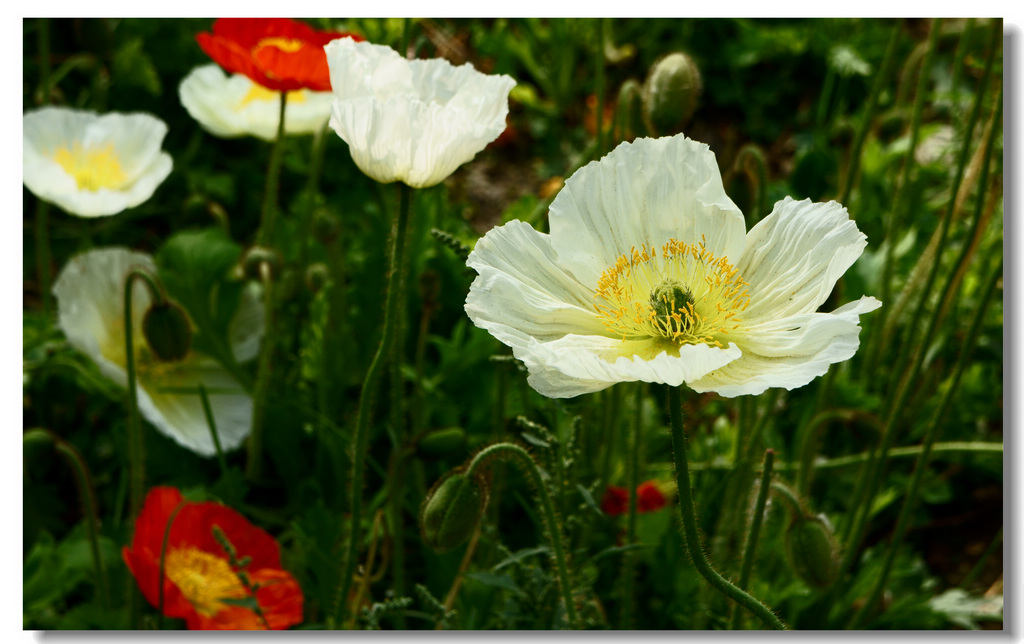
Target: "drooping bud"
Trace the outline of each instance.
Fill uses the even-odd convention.
[[[837,576],[839,566],[838,547],[829,522],[822,516],[803,515],[795,518],[790,525],[786,533],[785,542],[788,560],[795,574],[807,585],[817,588],[826,588],[834,582]]]
[[[192,330],[191,323],[186,312],[175,303],[165,300],[150,307],[143,316],[142,327],[143,335],[149,347],[158,360],[165,362],[178,362],[185,358],[191,346],[192,336]]]
[[[461,427],[448,427],[430,431],[420,438],[417,443],[417,450],[420,454],[431,457],[440,457],[451,453],[464,447],[466,440],[466,433]]]
[[[438,481],[427,496],[421,508],[420,517],[421,533],[425,543],[438,552],[443,552],[457,547],[468,539],[485,511],[488,495],[486,485],[482,479],[476,476],[471,477],[460,471],[453,471]]]
[[[278,278],[282,262],[280,255],[277,251],[269,248],[258,246],[254,246],[246,251],[241,263],[244,275],[249,279],[263,281],[263,268],[264,264],[270,272],[271,279]]]
[[[695,111],[702,91],[702,79],[697,66],[689,56],[681,52],[673,52],[659,59],[652,67],[645,82],[643,103],[644,119],[649,130],[656,135],[665,135],[681,132]]]
[[[620,88],[616,105],[616,123],[620,130],[622,140],[630,140],[641,135],[646,131],[646,126],[643,121],[642,115],[643,111],[643,90],[641,84],[636,79],[627,79]]]

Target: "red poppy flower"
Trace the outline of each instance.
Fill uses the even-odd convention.
[[[285,18],[222,18],[215,21],[212,31],[198,34],[197,40],[202,49],[228,72],[244,74],[256,83],[272,90],[287,91],[305,89],[328,92],[331,88],[324,45],[337,38],[350,37],[358,41],[365,40],[360,36],[336,31],[319,31],[304,23]]]
[[[212,502],[195,503],[184,501],[180,491],[171,487],[156,487],[149,492],[135,526],[135,533],[131,548],[123,548],[122,553],[143,594],[152,605],[159,607],[160,557],[167,525],[171,522],[164,559],[163,606],[165,616],[185,619],[189,630],[234,630],[285,629],[303,620],[303,597],[301,589],[290,573],[281,568],[278,544],[271,536],[228,507]],[[215,526],[226,540],[223,545],[215,535]]]
[[[660,510],[667,504],[666,498],[657,485],[655,481],[647,481],[637,486],[637,513],[645,513]],[[610,485],[606,489],[601,504],[602,510],[610,516],[619,516],[629,512],[629,496],[626,488]]]

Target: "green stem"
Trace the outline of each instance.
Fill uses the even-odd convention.
[[[771,448],[765,451],[760,485],[754,506],[750,526],[745,543],[742,559],[740,577],[737,585],[740,590],[747,590],[753,566],[754,555],[764,515],[764,511],[769,494],[774,456],[774,452]],[[731,629],[738,630],[742,623],[742,615],[734,606]]]
[[[209,402],[208,393],[204,384],[200,383],[198,387],[200,399],[202,404],[204,413],[215,448],[222,476],[226,475],[227,471],[226,460],[222,448],[214,416]]]
[[[626,544],[636,544],[637,518],[637,490],[639,475],[639,466],[642,437],[642,415],[643,397],[645,390],[643,383],[637,383],[634,410],[634,418],[627,462],[627,487],[629,495],[629,503],[627,519]],[[634,627],[635,583],[635,551],[625,552],[621,577],[622,593],[621,597],[622,607],[620,614],[620,629],[630,629]]]
[[[856,133],[850,154],[850,159],[843,183],[843,188],[838,202],[849,206],[848,200],[857,177],[862,149],[877,107],[882,88],[887,81],[895,58],[895,52],[903,22],[901,18],[894,23],[880,69],[874,80],[867,102],[863,118]]]
[[[263,428],[265,420],[266,406],[270,385],[272,356],[275,343],[274,278],[269,262],[261,262],[259,268],[264,293],[265,331],[261,344],[257,370],[257,378],[253,393],[252,425],[247,447],[246,478],[250,481],[257,481],[262,475]]]
[[[400,201],[391,248],[391,265],[389,273],[382,337],[367,373],[360,396],[355,435],[353,440],[352,473],[350,483],[350,521],[349,540],[343,561],[338,588],[328,622],[328,628],[333,629],[336,624],[343,623],[348,612],[347,600],[355,568],[361,537],[362,492],[364,480],[366,446],[368,439],[372,400],[385,369],[395,330],[398,311],[398,284],[405,270],[406,261],[404,254],[411,199],[411,188],[404,184],[399,184]]]
[[[277,207],[278,185],[283,152],[283,144],[285,137],[285,111],[287,100],[287,92],[281,90],[280,96],[279,124],[276,138],[273,144],[266,177],[264,198],[262,206],[260,229],[257,234],[257,245],[266,246],[273,237],[273,228]]]
[[[580,629],[572,595],[572,589],[566,555],[563,548],[561,533],[549,491],[545,484],[540,470],[533,458],[523,447],[510,443],[499,443],[484,448],[474,457],[465,472],[467,478],[472,478],[478,468],[487,466],[492,460],[505,459],[513,461],[528,475],[540,500],[557,570],[559,585],[565,607],[567,621],[571,629]]]
[[[762,152],[756,144],[748,143],[741,148],[737,155],[734,168],[743,170],[751,184],[753,210],[750,214],[749,225],[751,227],[767,215],[766,185],[767,179],[766,161]],[[753,174],[747,171],[749,161],[753,162]]]
[[[765,625],[777,630],[786,630],[786,625],[766,606],[757,599],[734,585],[718,573],[708,561],[698,529],[687,464],[686,441],[683,426],[681,395],[678,387],[668,387],[668,403],[671,419],[671,433],[681,518],[683,526],[683,534],[689,554],[697,570],[711,586],[756,615]]]
[[[948,391],[942,396],[942,402],[926,430],[921,451],[915,464],[914,472],[897,521],[896,527],[887,551],[881,571],[877,576],[873,587],[867,598],[850,622],[848,629],[856,629],[863,620],[868,611],[872,610],[884,588],[903,538],[909,525],[910,516],[914,508],[927,467],[932,447],[944,421],[949,416],[951,407],[967,364],[967,358],[973,349],[981,330],[988,307],[1002,274],[1003,263],[1001,259],[988,281],[986,291],[977,309],[969,332],[959,354]]]
[[[975,565],[957,586],[959,588],[968,588],[977,578],[982,572],[988,560],[1002,543],[1003,539],[1003,527],[1000,527],[999,531],[979,558]]]
[[[299,267],[307,266],[310,246],[315,236],[312,229],[313,213],[315,209],[318,184],[322,169],[329,125],[326,121],[322,126],[313,136],[309,174],[307,178],[305,211],[303,224],[301,229],[303,237],[300,241],[300,254]]]

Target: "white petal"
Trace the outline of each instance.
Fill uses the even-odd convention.
[[[882,302],[867,296],[843,306],[832,313],[807,313],[765,322],[745,329],[745,337],[737,340],[744,352],[741,358],[688,385],[698,392],[713,391],[725,397],[733,397],[746,394],[760,394],[770,387],[784,387],[790,390],[807,384],[813,379],[826,373],[829,365],[851,358],[859,346],[859,316],[879,308]]]
[[[866,237],[849,218],[846,209],[836,202],[816,203],[806,200],[797,202],[788,197],[776,204],[771,214],[754,226],[747,236],[746,247],[737,268],[749,285],[750,303],[743,317],[751,323],[815,311],[827,298],[837,281],[861,254],[867,243]]]
[[[111,113],[100,116],[93,112],[54,107],[46,107],[26,113],[23,118],[23,182],[35,195],[57,205],[69,213],[85,217],[109,216],[143,203],[168,176],[173,166],[172,158],[160,149],[168,128],[162,121],[148,114],[127,114]],[[118,185],[92,190],[78,188],[77,182],[53,157],[59,149],[70,147],[77,143],[85,148],[110,146],[120,166],[124,178]]]
[[[276,91],[267,97],[251,80],[240,74],[227,75],[216,63],[195,68],[179,85],[179,95],[183,105],[192,117],[196,119],[204,129],[216,136],[228,138],[250,135],[269,141],[276,139],[280,109],[279,98]],[[311,134],[319,131],[327,122],[330,116],[331,92],[289,91],[285,114],[285,133],[291,135]]]
[[[348,145],[354,162],[370,177],[383,183],[402,181],[413,187],[422,188],[437,184],[470,159],[503,131],[508,110],[507,95],[515,83],[510,77],[480,74],[468,64],[456,67],[444,60],[408,61],[388,47],[341,38],[325,46],[335,99],[332,103],[330,125]]]
[[[237,448],[248,435],[251,428],[252,412],[252,400],[227,372],[210,359],[191,354],[185,361],[151,371],[139,370],[139,406],[141,414],[162,433],[201,456],[213,456],[216,451],[198,392],[198,384],[205,385],[222,447],[225,451]],[[195,393],[162,391],[164,388],[187,389]]]
[[[237,310],[231,322],[229,330],[229,341],[236,361],[242,363],[255,358],[258,354],[261,340],[265,331],[265,308],[262,296],[262,287],[256,281],[249,281],[242,293]]]
[[[743,248],[744,220],[738,209],[725,194],[716,160],[707,146],[678,135],[659,139],[640,139],[631,143],[623,143],[599,161],[592,162],[572,175],[551,204],[549,218],[554,247],[562,264],[584,284],[595,285],[602,272],[614,263],[618,257],[643,244],[659,247],[671,238],[692,244],[705,240],[706,247],[720,257],[725,256],[735,263]]]
[[[476,245],[466,264],[480,273],[471,285],[465,308],[469,316],[478,327],[487,328],[494,323],[513,326],[519,331],[540,340],[553,340],[570,333],[603,333],[604,329],[593,305],[593,293],[558,267],[549,236],[538,232],[524,222],[512,221],[505,225],[491,230]]]

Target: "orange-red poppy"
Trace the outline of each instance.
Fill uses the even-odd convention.
[[[359,41],[365,40],[361,36],[341,32],[317,30],[304,23],[286,18],[222,18],[215,21],[211,32],[197,34],[197,41],[202,49],[228,72],[244,74],[256,83],[272,90],[287,91],[306,89],[317,91],[331,90],[327,61],[323,46],[333,40],[347,36]]]
[[[645,513],[660,510],[667,504],[667,500],[655,481],[647,481],[637,486],[637,513]],[[629,511],[629,500],[627,490],[622,487],[610,485],[606,488],[601,504],[602,510],[611,517],[625,514]]]
[[[147,600],[155,607],[160,607],[161,550],[167,533],[163,578],[163,611],[166,616],[185,619],[189,630],[281,630],[302,622],[303,616],[303,593],[292,575],[281,568],[278,544],[271,536],[228,507],[212,502],[192,503],[185,500],[175,487],[156,487],[149,492],[136,523],[132,545],[122,549],[123,557]]]

